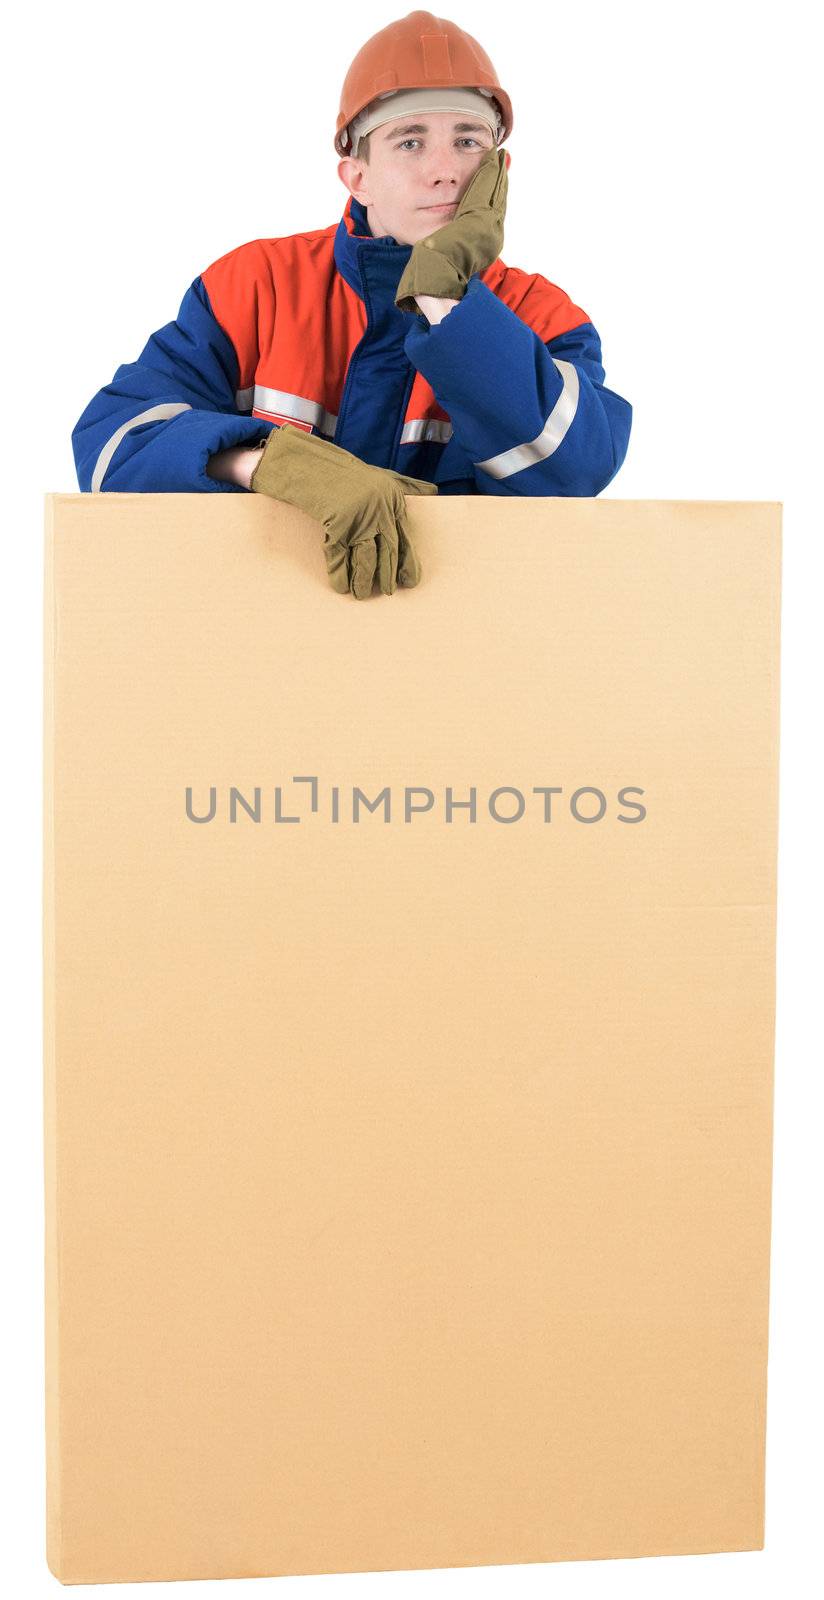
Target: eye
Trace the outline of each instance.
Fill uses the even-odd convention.
[[[480,149],[479,141],[470,136],[466,136],[459,139],[458,142],[464,144],[472,144],[477,145]],[[400,143],[397,147],[401,149],[408,145],[420,143],[418,139],[408,138]]]

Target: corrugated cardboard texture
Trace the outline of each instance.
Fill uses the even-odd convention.
[[[418,589],[359,603],[328,588],[317,524],[286,506],[231,496],[55,496],[48,499],[46,637],[45,1099],[49,1566],[66,1583],[435,1567],[753,1549],[762,1546],[769,1264],[777,810],[780,507],[760,504],[454,499],[407,501],[426,576]],[[405,790],[430,790],[433,804],[404,818]]]

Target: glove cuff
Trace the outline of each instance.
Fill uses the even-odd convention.
[[[468,280],[451,259],[434,249],[422,249],[416,246],[402,275],[396,292],[395,303],[401,310],[417,312],[416,296],[423,295],[461,300],[466,292]]]
[[[296,506],[307,511],[319,521],[324,521],[329,510],[328,495],[323,494],[323,486],[328,483],[330,471],[339,473],[355,461],[350,453],[316,435],[309,434],[289,423],[271,430],[260,460],[251,474],[250,487],[252,491]]]

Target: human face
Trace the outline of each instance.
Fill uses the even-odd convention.
[[[494,144],[491,127],[469,113],[427,112],[413,113],[372,130],[369,163],[346,157],[339,165],[339,175],[354,197],[365,207],[370,229],[375,237],[392,236],[400,244],[414,244],[450,220],[481,161]]]

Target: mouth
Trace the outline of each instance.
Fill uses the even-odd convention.
[[[456,208],[458,201],[420,208],[428,211],[441,212],[452,210]]]

